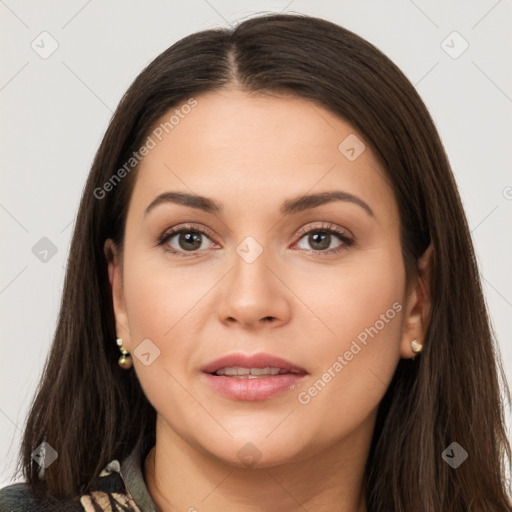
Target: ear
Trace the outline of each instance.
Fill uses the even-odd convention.
[[[411,341],[416,340],[419,344],[424,345],[425,338],[431,317],[432,300],[431,295],[431,275],[434,258],[434,252],[432,242],[418,261],[418,272],[411,281],[408,289],[403,320],[401,348],[400,352],[402,358],[408,359],[416,356],[411,347]]]
[[[129,351],[130,341],[130,336],[128,318],[125,304],[122,277],[122,258],[120,252],[115,244],[111,239],[106,239],[104,246],[104,252],[107,262],[109,279],[112,295],[113,306],[115,318],[117,338],[123,338],[123,345],[125,349]]]

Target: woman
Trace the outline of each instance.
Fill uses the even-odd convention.
[[[1,510],[326,511],[512,511],[504,474],[511,453],[505,431],[499,383],[510,397],[489,325],[469,231],[449,163],[429,113],[413,87],[396,66],[371,44],[333,23],[302,15],[269,15],[249,19],[232,30],[209,30],[186,37],[161,54],[140,74],[121,101],[97,153],[82,198],[72,242],[59,320],[50,357],[26,426],[20,462],[26,481],[0,491]]]

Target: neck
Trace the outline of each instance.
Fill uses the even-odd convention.
[[[372,415],[356,433],[303,460],[265,468],[240,468],[224,463],[217,458],[195,448],[174,432],[159,415],[157,420],[156,443],[145,460],[145,478],[149,493],[158,507],[164,512],[209,512],[235,509],[239,512],[291,512],[311,510],[321,510],[325,512],[366,512],[365,491],[363,487],[364,471],[376,417]]]

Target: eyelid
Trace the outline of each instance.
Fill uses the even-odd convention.
[[[322,222],[320,226],[309,226],[310,223],[305,226],[301,227],[295,236],[301,237],[311,231],[320,231],[324,230],[328,232],[333,232],[338,235],[344,237],[348,239],[353,240],[354,238],[353,234],[347,229],[331,223],[327,222]]]

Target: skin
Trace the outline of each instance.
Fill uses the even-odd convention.
[[[367,141],[349,124],[317,104],[292,96],[247,93],[233,87],[196,97],[197,105],[141,162],[127,215],[123,254],[108,240],[105,245],[118,334],[133,358],[135,370],[145,393],[158,413],[156,443],[146,459],[144,475],[150,493],[162,511],[213,511],[224,510],[277,512],[303,510],[361,512],[367,510],[362,483],[378,407],[400,359],[413,357],[410,340],[423,341],[430,315],[430,297],[427,282],[431,250],[420,261],[421,274],[407,281],[400,244],[398,207],[382,167]],[[221,356],[233,352],[274,354],[308,370],[302,385],[262,401],[241,401],[223,397],[202,381],[200,367]],[[350,347],[356,337],[397,303],[403,308],[323,387],[305,406],[297,400],[300,392],[309,389]],[[374,216],[352,202],[336,201],[284,217],[279,212],[282,202],[305,194],[342,189],[369,204]],[[144,216],[145,209],[160,194],[167,191],[191,192],[212,198],[223,205],[223,213],[215,215],[172,203],[160,204]],[[183,249],[178,233],[165,246],[185,254],[184,258],[165,251],[156,241],[167,229],[187,222],[210,233],[198,236],[202,244],[193,254]],[[334,233],[326,250],[308,238],[308,232],[327,223],[350,233],[355,243],[347,247]],[[337,148],[349,134],[356,134],[367,147],[355,161],[349,161]],[[249,265],[235,249],[249,235],[264,249],[260,256]],[[147,338],[161,351],[148,367],[132,352]],[[250,441],[261,458],[249,468],[236,453]],[[329,255],[324,251],[342,246],[341,252]],[[296,235],[303,226],[306,234]]]

